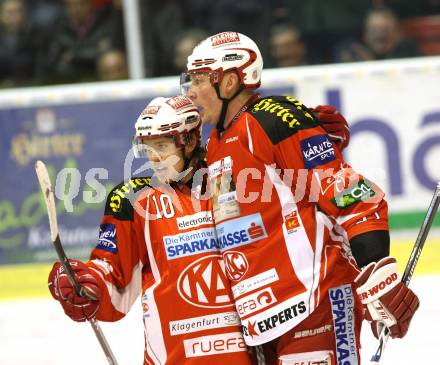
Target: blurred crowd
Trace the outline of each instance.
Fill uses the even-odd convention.
[[[257,0],[218,0],[214,2],[203,0],[139,0],[146,77],[153,77],[179,74],[186,67],[186,58],[194,46],[208,35],[225,30],[233,30],[246,34],[255,40],[262,50],[266,68],[286,67],[302,65],[386,59],[440,54],[440,0]],[[128,71],[122,0],[0,0],[0,88],[10,87],[124,79],[128,78]]]

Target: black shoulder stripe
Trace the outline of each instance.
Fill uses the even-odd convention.
[[[139,192],[145,188],[150,187],[151,177],[138,177],[119,184],[108,194],[104,214],[106,215],[110,215],[120,220],[133,220],[134,216],[134,209],[132,204],[135,200]]]
[[[312,128],[320,124],[310,111],[300,102],[292,97],[286,96],[271,96],[257,100],[248,110],[256,119],[260,124],[274,144],[276,144],[296,133],[298,130]]]

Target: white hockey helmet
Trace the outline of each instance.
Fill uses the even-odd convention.
[[[187,143],[190,132],[194,131],[199,142],[201,141],[201,121],[199,113],[192,100],[185,96],[180,95],[166,98],[164,97],[158,97],[152,100],[143,111],[138,118],[135,124],[135,134],[133,142],[135,157],[145,157],[145,152],[143,142],[145,139],[149,139],[161,137],[174,137],[176,147],[182,147]]]
[[[263,60],[259,48],[252,39],[242,34],[235,32],[223,32],[209,37],[197,45],[188,59],[187,66],[187,72],[190,76],[193,73],[207,72],[210,76],[210,80],[213,85],[220,83],[225,72],[230,71],[236,71],[243,86],[251,89],[260,87],[261,81],[261,77],[263,66]]]

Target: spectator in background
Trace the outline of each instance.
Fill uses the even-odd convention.
[[[271,30],[270,39],[270,52],[274,67],[288,67],[302,65],[308,63],[306,58],[306,47],[303,41],[299,30],[292,25],[288,24],[275,25]]]
[[[62,12],[62,3],[58,0],[26,0],[27,7],[28,11],[28,17],[31,24],[33,28],[41,32],[52,33],[54,25],[59,18]]]
[[[301,32],[302,37],[307,45],[308,53],[308,57],[313,59],[315,63],[325,63],[332,62],[334,45],[339,43],[347,38],[347,36],[359,37],[362,32],[362,24],[366,13],[371,7],[372,0],[310,0],[306,1],[298,0],[276,0],[278,3],[278,12],[284,7],[285,19],[290,23],[295,25]]]
[[[64,15],[57,24],[51,40],[43,66],[43,76],[46,82],[73,82],[90,81],[96,79],[95,66],[97,57],[102,52],[111,47],[111,28],[109,20],[104,14],[93,10],[92,4],[91,0],[63,0],[64,10]]]
[[[410,0],[373,0],[376,7],[380,6],[389,8],[393,10],[397,15],[401,19],[438,14],[440,13],[440,0],[416,0],[418,1]]]
[[[186,71],[187,63],[187,59],[196,45],[206,38],[208,35],[205,31],[200,29],[194,28],[195,29],[190,29],[184,32],[181,37],[177,38],[174,56],[174,65],[176,69],[176,73],[180,73]]]
[[[142,21],[142,32],[147,75],[154,76],[161,76],[174,75],[176,72],[174,66],[174,50],[178,36],[183,33],[187,27],[184,20],[183,7],[179,0],[166,0],[160,1],[146,0],[139,2],[142,19],[147,19],[147,21]]]
[[[112,5],[113,1],[111,0],[91,0],[93,8],[97,10],[109,9]]]
[[[415,57],[421,55],[415,43],[402,38],[400,30],[399,20],[394,12],[387,8],[377,8],[368,12],[365,19],[362,42],[346,42],[337,47],[335,59],[338,62],[346,62],[375,60],[410,57]]]
[[[128,68],[125,53],[119,50],[115,49],[111,49],[102,53],[99,57],[97,61],[97,71],[99,80],[104,81],[108,81],[121,80],[128,79]]]
[[[261,0],[257,1],[251,0],[217,0],[213,2],[206,2],[210,9],[210,25],[208,29],[211,34],[222,32],[226,30],[235,31],[249,36],[257,42],[262,53],[266,60],[269,55],[269,35],[267,31],[273,25],[273,0]]]
[[[279,15],[280,9],[279,0],[219,0],[215,1],[197,0],[180,0],[179,4],[182,8],[186,29],[191,28],[195,28],[202,29],[212,34],[227,30],[234,31],[249,35],[259,43],[260,50],[267,60],[269,60],[269,35],[267,30],[276,22],[280,21],[286,14]],[[285,0],[281,3],[294,1],[299,2],[299,0]],[[301,2],[302,7],[305,2]]]
[[[30,83],[34,75],[37,38],[28,24],[25,2],[22,0],[0,0],[0,86],[18,86]]]
[[[125,30],[124,25],[122,4],[122,0],[113,0],[112,5],[113,3],[111,10],[109,18],[110,23],[111,35],[112,48],[114,48],[125,51]],[[142,14],[140,14],[141,20],[142,18]]]

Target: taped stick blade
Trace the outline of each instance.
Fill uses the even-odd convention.
[[[51,188],[51,184],[46,165],[40,160],[39,160],[35,162],[35,168],[40,185],[41,188],[44,193],[45,191],[45,196],[48,196],[48,192]]]
[[[56,208],[54,195],[52,186],[48,172],[47,168],[43,161],[39,160],[35,162],[35,169],[40,186],[41,190],[43,194],[46,206],[48,212],[49,222],[52,242],[53,240],[54,242],[58,234],[58,227],[56,215]]]

